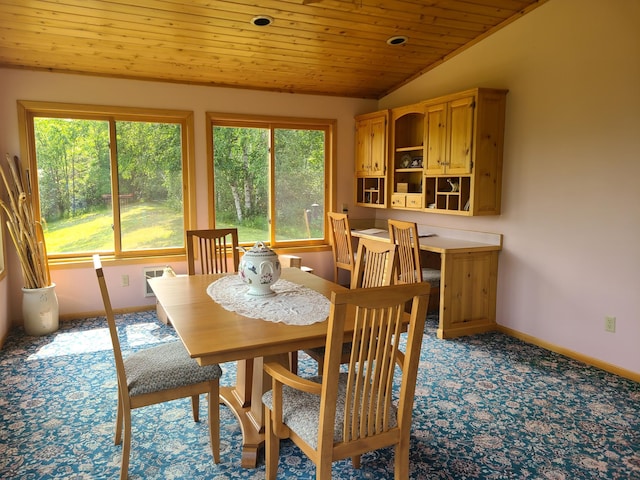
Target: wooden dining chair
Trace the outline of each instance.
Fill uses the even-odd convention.
[[[359,242],[356,257],[352,278],[351,289],[368,288],[391,285],[395,274],[396,256],[397,246],[389,242],[365,238],[361,238]],[[317,362],[318,375],[322,375],[325,358],[325,347],[317,347],[303,350],[304,352]],[[343,346],[342,363],[348,363],[351,353],[351,344],[347,341]]]
[[[120,477],[121,480],[128,478],[128,471],[131,441],[131,410],[142,407],[187,397],[191,397],[194,421],[199,421],[199,394],[208,394],[208,417],[210,441],[215,464],[220,462],[219,389],[219,379],[222,373],[219,365],[200,366],[196,361],[190,357],[180,340],[174,341],[133,353],[125,358],[122,355],[116,323],[99,255],[94,255],[93,261],[103,301],[112,344],[117,376],[118,394],[115,436],[115,444],[123,443]]]
[[[348,271],[351,278],[354,268],[354,256],[350,226],[347,214],[331,212],[327,212],[330,228],[332,249],[334,260],[334,282],[339,284],[339,268]]]
[[[332,465],[334,461],[350,457],[355,468],[360,468],[360,454],[388,446],[395,447],[394,471],[395,479],[408,479],[411,422],[416,380],[430,287],[428,283],[418,283],[336,292],[332,293],[326,345],[327,358],[323,376],[307,379],[294,375],[278,362],[266,362],[263,369],[272,379],[272,389],[262,396],[265,409],[265,440],[266,480],[275,480],[278,467],[280,439],[290,438],[316,465],[316,478],[322,480],[332,479]],[[353,346],[347,372],[340,371],[345,325],[355,317],[355,325],[351,338]],[[410,316],[404,353],[399,345],[406,317],[405,310],[407,302],[411,302]],[[398,391],[394,393],[394,385],[399,385]]]
[[[392,283],[395,273],[397,253],[397,246],[390,242],[362,237],[359,241],[351,284],[351,288],[369,288],[389,285]]]
[[[429,310],[437,309],[440,287],[441,270],[437,269],[425,267],[421,267],[419,239],[417,224],[412,222],[390,219],[388,221],[390,241],[397,245],[397,255],[396,274],[393,282],[403,284],[421,282],[427,282],[432,286]]]
[[[334,282],[339,284],[339,270],[345,270],[349,272],[349,284],[353,289],[353,277],[355,265],[355,260],[350,226],[347,214],[332,212],[326,212],[329,222],[331,238],[331,243],[334,261]],[[317,362],[318,366],[318,372],[322,372],[322,367],[324,356],[324,347],[318,347],[318,348],[303,350]],[[345,359],[349,352],[348,345],[345,345]]]
[[[237,272],[239,264],[238,237],[238,233],[237,228],[228,228],[224,229],[192,230],[186,230],[188,274],[193,275],[197,273],[206,274],[216,273]]]

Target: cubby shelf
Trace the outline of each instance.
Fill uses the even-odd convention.
[[[357,179],[356,190],[356,203],[366,206],[381,208],[386,208],[385,193],[385,178],[379,177],[362,177]]]

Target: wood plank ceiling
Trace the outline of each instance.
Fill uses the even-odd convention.
[[[196,0],[186,2],[178,0],[0,0],[0,66],[126,78],[286,92],[378,99],[538,7],[548,0],[446,0],[416,1],[394,0],[265,0],[256,2]],[[251,20],[260,16],[272,17],[269,26],[255,26]],[[388,45],[387,40],[396,36],[407,36],[407,41],[400,45]]]

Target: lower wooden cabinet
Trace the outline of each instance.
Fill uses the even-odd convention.
[[[437,334],[439,338],[452,338],[460,336],[482,333],[496,329],[496,309],[498,258],[499,251],[469,251],[462,253],[451,253],[443,254],[442,262],[440,322]]]

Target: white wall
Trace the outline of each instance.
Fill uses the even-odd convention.
[[[428,215],[430,224],[504,234],[504,247],[499,260],[497,323],[550,343],[635,372],[640,372],[640,103],[640,2],[633,0],[552,0],[489,38],[383,99],[379,106],[388,108],[476,86],[508,88],[502,212],[501,217],[469,218]],[[617,317],[616,334],[604,332],[604,318],[607,314]],[[424,213],[418,220],[427,221]]]
[[[376,110],[377,101],[369,100],[262,92],[92,77],[6,69],[0,69],[0,126],[0,152],[20,155],[16,100],[26,100],[193,110],[195,123],[196,186],[198,227],[208,227],[205,119],[205,111],[337,119],[338,194],[337,205],[352,204],[354,135],[354,115]],[[55,283],[62,316],[99,311],[103,308],[92,266],[88,262],[84,268],[54,266],[50,272]],[[154,304],[156,299],[143,297],[144,287],[142,265],[110,266],[104,265],[114,307],[122,308]],[[12,245],[7,245],[9,278],[0,282],[0,298],[7,295],[9,309],[0,309],[0,341],[12,324],[21,324],[21,297],[22,277]],[[312,267],[320,274],[331,278],[333,269],[330,254],[304,254],[305,263]],[[130,275],[130,287],[120,287],[120,274]],[[178,272],[187,272],[183,262],[171,266]],[[148,266],[158,266],[157,262],[150,261]]]

